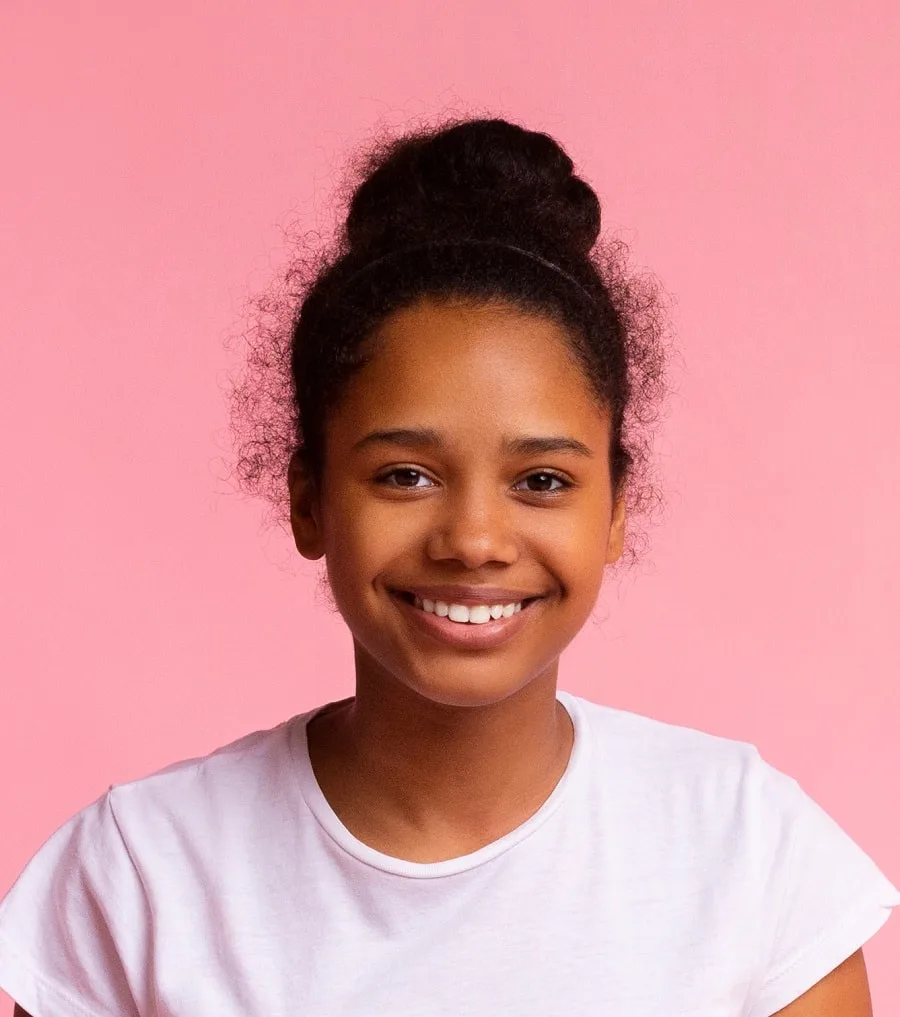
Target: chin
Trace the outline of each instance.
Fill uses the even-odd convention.
[[[485,673],[479,674],[477,668],[450,664],[445,668],[430,668],[428,675],[410,674],[400,679],[405,686],[424,699],[443,706],[466,708],[486,707],[502,702],[522,689],[539,676],[517,680],[509,669],[497,669],[496,663],[485,668]]]

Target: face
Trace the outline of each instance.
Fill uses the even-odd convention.
[[[333,597],[354,638],[358,679],[395,684],[434,703],[472,707],[499,702],[536,681],[555,682],[559,655],[591,615],[606,566],[620,557],[624,531],[624,502],[613,498],[608,462],[610,426],[566,344],[564,331],[553,321],[506,305],[477,305],[424,300],[389,317],[373,338],[374,357],[352,379],[327,424],[324,477],[318,490],[295,460],[289,472],[294,537],[299,551],[310,560],[324,556]]]

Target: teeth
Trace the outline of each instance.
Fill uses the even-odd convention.
[[[423,610],[427,613],[433,613],[440,617],[448,617],[451,621],[459,623],[483,624],[493,619],[507,618],[522,610],[522,602],[506,604],[468,606],[428,600],[415,597],[415,606]]]

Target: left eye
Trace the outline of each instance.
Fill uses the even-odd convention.
[[[537,489],[531,488],[531,493],[549,493],[560,490],[568,486],[568,483],[555,474],[543,471],[530,474],[519,483],[526,483],[532,480],[537,479],[540,485]],[[555,488],[546,486],[554,482],[560,486]]]
[[[389,486],[394,486],[404,488],[411,488],[423,486],[415,482],[418,480],[425,480],[430,483],[425,475],[414,469],[409,468],[394,470],[382,477],[381,481]],[[392,478],[400,478],[396,482],[392,482]],[[413,481],[410,483],[405,481]]]

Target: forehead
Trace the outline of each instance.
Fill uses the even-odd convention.
[[[503,430],[568,424],[570,429],[602,426],[605,417],[560,325],[548,317],[507,305],[424,300],[389,316],[372,337],[372,360],[351,380],[341,413],[363,426],[388,419],[404,422],[426,423],[458,429],[475,428]]]

